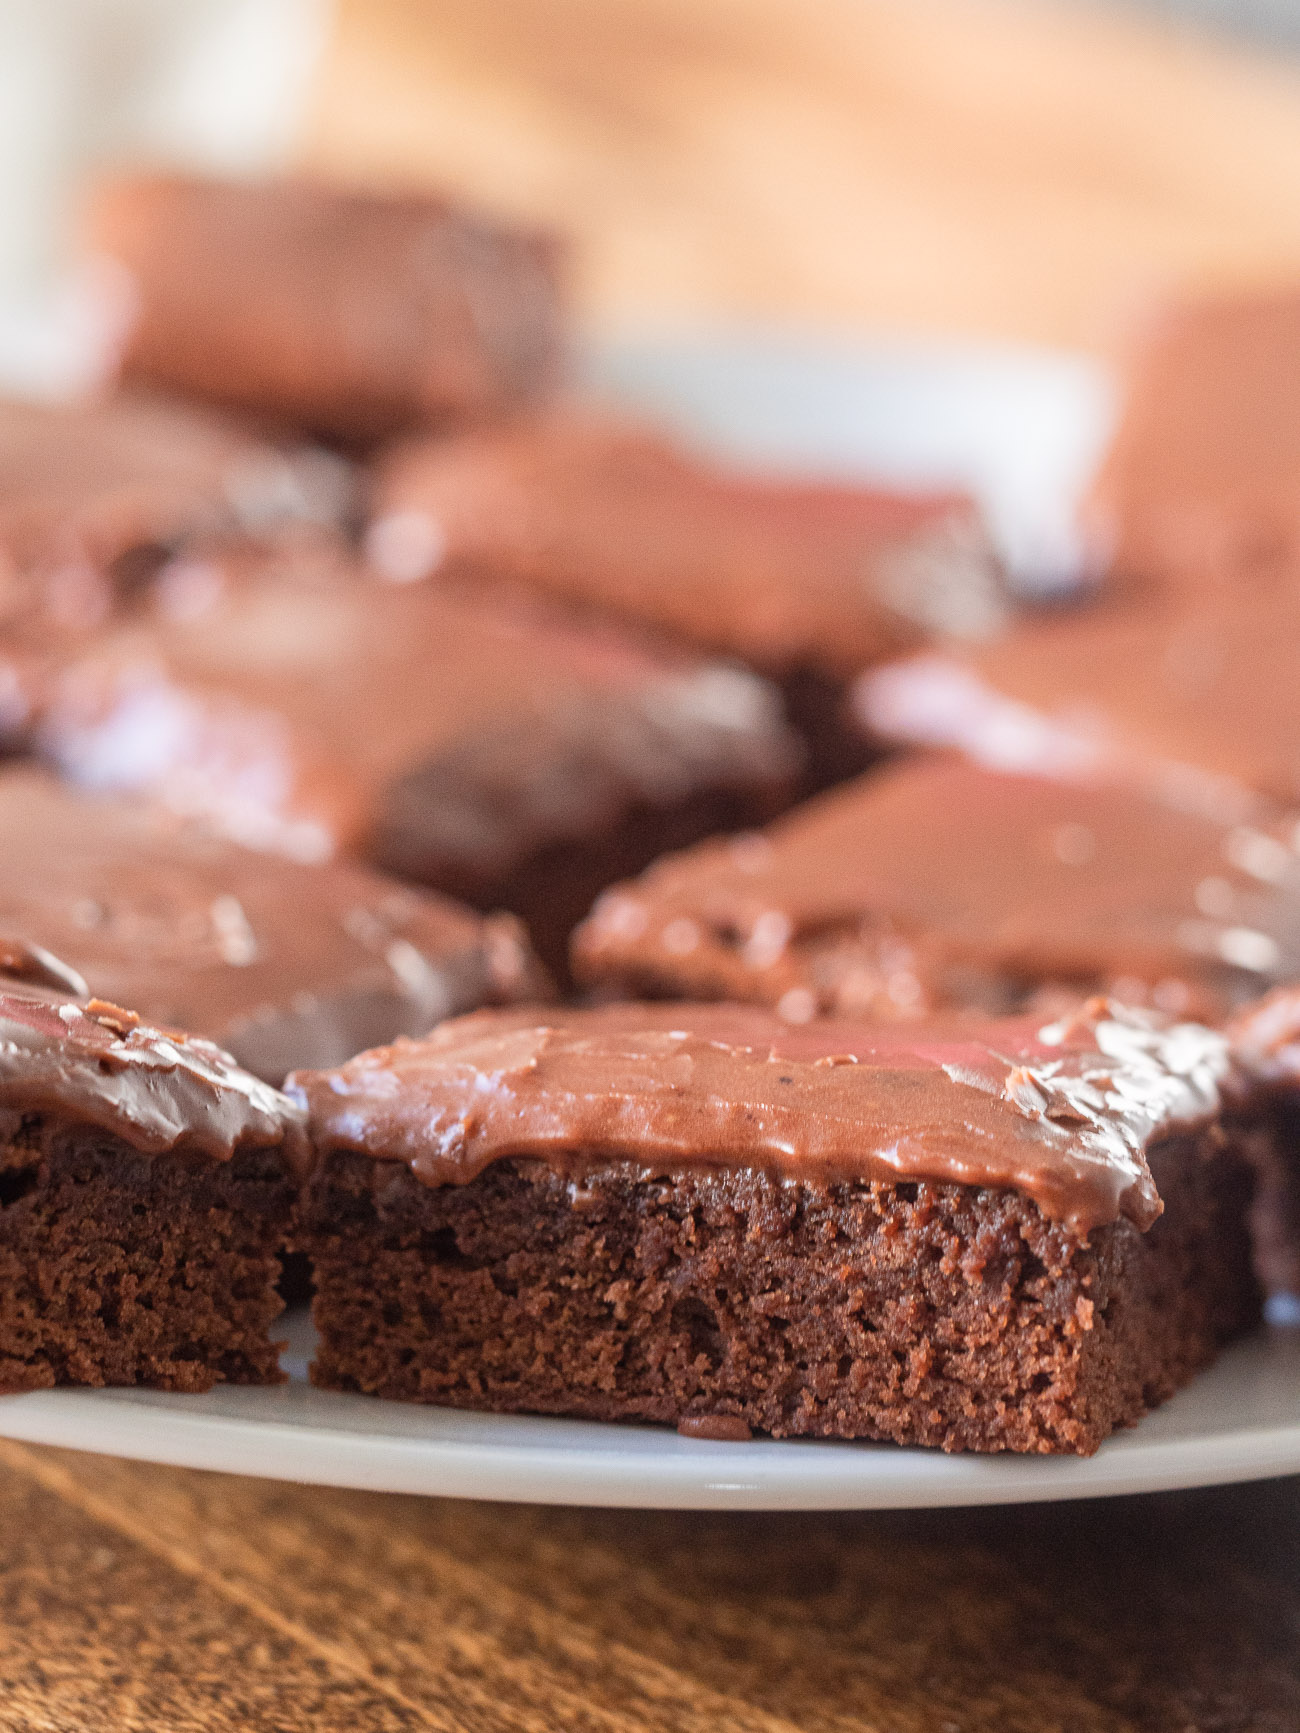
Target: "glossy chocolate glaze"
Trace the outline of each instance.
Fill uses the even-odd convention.
[[[352,846],[434,884],[464,886],[499,876],[538,847],[597,834],[633,804],[669,807],[701,788],[782,789],[796,766],[796,748],[781,720],[777,695],[760,679],[729,666],[651,652],[617,631],[579,629],[523,598],[463,598],[427,585],[390,587],[349,571],[231,555],[164,571],[151,615],[113,633],[65,672],[52,697],[41,743],[71,778],[91,786],[143,792],[178,811],[201,814],[239,841],[315,861]]]
[[[126,376],[279,417],[345,439],[368,439],[415,425],[486,414],[542,390],[556,366],[560,343],[556,244],[546,235],[493,222],[427,194],[383,195],[300,181],[259,184],[145,176],[104,184],[91,202],[88,243],[126,268],[136,293],[137,315],[123,361]]]
[[[1086,513],[1088,528],[1120,572],[1178,587],[1294,583],[1300,575],[1300,291],[1285,287],[1166,308],[1139,333],[1128,360],[1125,400],[1119,428],[1095,484]]]
[[[972,502],[959,495],[905,496],[854,486],[761,479],[716,468],[639,427],[571,413],[467,433],[451,441],[411,441],[380,460],[373,484],[367,552],[385,575],[405,582],[440,571],[497,574],[659,628],[687,642],[730,653],[774,676],[810,668],[842,677],[930,635],[986,636],[1004,622],[1007,610],[1001,579]]]
[[[284,1095],[241,1069],[213,1043],[141,1022],[135,1013],[93,998],[87,1003],[11,980],[0,984],[0,1109],[14,1117],[37,1114],[105,1131],[151,1157],[181,1151],[224,1162],[240,1147],[280,1147],[291,1166],[302,1172],[308,1159],[301,1114]]]
[[[612,1161],[631,1161],[648,1176],[702,1168],[758,1168],[786,1179],[930,1181],[1018,1190],[1081,1236],[1124,1215],[1146,1229],[1162,1208],[1144,1154],[1152,1140],[1215,1114],[1228,1064],[1224,1040],[1195,1024],[1166,1026],[1099,1001],[1073,1020],[1050,1026],[1028,1018],[965,1026],[941,1021],[906,1027],[826,1020],[793,1030],[767,1011],[732,1005],[634,1005],[545,1013],[525,1009],[481,1013],[445,1024],[423,1041],[403,1041],[358,1057],[337,1071],[298,1074],[285,1087],[305,1107],[318,1160],[333,1150],[354,1150],[376,1160],[405,1162],[426,1185],[464,1184],[495,1160],[532,1157],[572,1177],[578,1201],[583,1173]]]
[[[958,759],[917,757],[819,797],[759,833],[700,845],[605,893],[574,937],[574,974],[592,986],[771,1003],[794,1021],[822,1013],[907,1018],[952,1005],[1007,1011],[1045,992],[1110,992],[1212,1020],[1278,981],[1300,975],[1300,862],[1294,825],[1268,832],[1169,807],[1132,788],[994,774]]]
[[[145,393],[127,393],[100,403],[54,408],[0,401],[0,552],[18,572],[35,570],[47,578],[46,607],[71,625],[99,623],[85,616],[98,605],[100,619],[109,610],[111,591],[96,599],[88,576],[77,585],[80,566],[109,582],[114,564],[137,553],[163,550],[188,537],[240,528],[257,532],[291,524],[331,525],[341,521],[350,504],[351,475],[342,461],[310,448],[281,445],[237,421],[201,407]]]
[[[956,747],[989,766],[1071,776],[1121,775],[1139,781],[1173,802],[1243,819],[1259,812],[1262,801],[1300,806],[1300,706],[1295,703],[1300,596],[1298,589],[1214,594],[1180,603],[1112,603],[1015,630],[1003,640],[975,650],[926,654],[863,675],[852,699],[864,724],[881,739]]]
[[[364,1047],[405,1034],[421,1034],[443,1017],[482,1005],[545,996],[546,985],[517,923],[509,916],[482,918],[456,904],[349,865],[308,866],[251,853],[146,805],[76,794],[35,771],[15,769],[0,777],[0,934],[21,934],[76,973],[61,986],[131,1006],[153,1022],[194,1031],[219,1043],[255,1073],[277,1083],[294,1066],[336,1064]]]

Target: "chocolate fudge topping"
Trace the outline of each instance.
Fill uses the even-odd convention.
[[[560,348],[555,244],[547,236],[502,225],[426,194],[387,196],[303,182],[257,184],[145,176],[107,183],[91,204],[89,244],[127,267],[139,306],[124,360],[126,376],[275,416],[345,439],[370,438],[415,425],[485,414],[538,392],[548,381]]]
[[[18,572],[37,571],[46,578],[48,611],[69,624],[97,624],[111,600],[111,591],[94,594],[94,574],[107,582],[116,563],[142,552],[167,548],[185,537],[237,528],[260,532],[287,524],[336,524],[349,507],[351,484],[348,466],[320,450],[281,445],[213,411],[152,395],[131,392],[101,403],[59,408],[0,402],[0,556]]]
[[[1125,404],[1117,435],[1095,485],[1086,517],[1093,534],[1121,572],[1185,588],[1190,585],[1294,582],[1300,571],[1300,290],[1282,289],[1169,308],[1143,331],[1130,359]]]
[[[482,1005],[546,996],[546,984],[515,921],[508,916],[481,917],[431,893],[411,889],[355,866],[309,866],[252,853],[151,807],[71,792],[36,771],[15,769],[0,777],[0,933],[19,933],[46,949],[28,958],[23,977],[54,985],[132,1006],[153,1022],[192,1030],[228,1048],[246,1067],[276,1083],[295,1066],[336,1064],[361,1049],[401,1034],[421,1034],[443,1017]],[[51,965],[65,967],[63,978],[51,980]]]
[[[378,463],[366,549],[377,568],[394,581],[410,581],[440,571],[503,574],[580,603],[620,614],[780,676],[805,668],[842,677],[930,634],[984,637],[1005,621],[1002,581],[972,502],[958,495],[902,496],[862,487],[769,480],[720,470],[636,426],[571,413],[467,433],[451,441],[411,441]]]
[[[277,1147],[301,1171],[307,1158],[299,1111],[279,1092],[244,1071],[211,1042],[143,1024],[135,1014],[95,998],[83,1003],[32,987],[0,982],[0,1107],[15,1115],[44,1114],[106,1131],[149,1157],[182,1150],[218,1161],[228,1161],[238,1147]]]
[[[357,845],[412,877],[469,894],[476,882],[502,874],[538,847],[603,833],[634,803],[669,808],[699,789],[782,790],[795,764],[795,746],[781,722],[777,696],[758,678],[730,666],[652,653],[614,630],[580,630],[525,599],[460,598],[427,585],[384,586],[350,572],[231,557],[165,571],[151,616],[112,634],[65,671],[51,702],[42,744],[68,775],[92,787],[143,790],[178,811],[202,814],[238,840],[311,860]]]
[[[1228,1062],[1224,1040],[1196,1024],[1167,1026],[1098,1001],[1076,1019],[1049,1026],[1030,1018],[964,1027],[949,1021],[909,1027],[826,1021],[793,1030],[767,1011],[739,1006],[633,1005],[540,1014],[526,1009],[480,1013],[444,1024],[430,1036],[361,1055],[336,1071],[298,1074],[285,1087],[307,1110],[318,1161],[336,1149],[404,1163],[428,1186],[465,1184],[498,1159],[535,1158],[573,1179],[614,1159],[635,1162],[650,1175],[702,1168],[750,1168],[793,1180],[928,1180],[1020,1191],[1080,1237],[1122,1215],[1146,1229],[1162,1208],[1144,1154],[1153,1139],[1213,1115]]]
[[[1245,817],[1265,801],[1300,804],[1300,708],[1294,701],[1300,633],[1300,587],[1295,593],[1214,594],[1183,605],[1108,606],[1021,628],[997,644],[958,653],[927,654],[870,672],[858,682],[853,699],[864,723],[884,739],[953,746],[994,767],[1067,775],[1121,774],[1138,778],[1174,800]]]
[[[606,891],[574,938],[574,972],[586,983],[679,997],[742,999],[772,1004],[795,1022],[820,1013],[909,1017],[954,1004],[1007,1012],[1048,987],[1148,999],[1171,1012],[1215,1018],[1277,981],[1300,976],[1300,856],[1294,824],[1267,831],[1173,808],[1135,789],[990,773],[959,759],[908,759],[816,799],[761,832],[706,844],[653,865],[641,879]]]

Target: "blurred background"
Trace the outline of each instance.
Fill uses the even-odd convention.
[[[554,221],[576,238],[575,290],[580,318],[600,331],[748,323],[996,334],[1096,350],[1168,289],[1266,281],[1300,271],[1300,60],[1300,7],[1291,0],[1150,0],[1145,6],[1062,0],[363,0],[0,0],[0,369],[11,386],[42,374],[68,382],[101,340],[105,301],[70,276],[68,226],[86,169],[107,162],[162,161],[238,173],[290,166],[371,183],[444,185],[504,213]]]

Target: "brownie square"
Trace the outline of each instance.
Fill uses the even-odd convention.
[[[454,422],[500,410],[543,391],[556,368],[560,344],[557,243],[545,234],[500,223],[425,193],[386,195],[304,181],[237,183],[171,176],[128,176],[103,184],[90,201],[88,244],[126,268],[138,307],[123,358],[124,376],[274,417],[344,441],[366,440],[430,422]]]
[[[732,656],[781,685],[791,718],[810,746],[810,782],[819,786],[865,767],[871,747],[843,705],[845,682],[865,666],[936,635],[984,636],[1002,624],[1007,611],[1001,578],[972,500],[953,494],[903,496],[861,486],[763,478],[727,470],[632,424],[567,413],[470,431],[450,440],[414,439],[389,451],[376,464],[371,494],[367,555],[389,578],[404,581],[433,574],[505,576],[584,608],[634,621],[688,645]]]
[[[606,891],[573,937],[573,973],[601,995],[741,1000],[771,1005],[793,1023],[821,1014],[906,1018],[961,1006],[1000,1014],[1073,1002],[1097,992],[1212,1021],[1300,971],[1300,864],[1293,821],[1263,830],[1177,807],[1124,784],[1065,782],[988,771],[960,759],[917,756],[822,795],[758,832],[702,844],[653,864],[642,877]]]
[[[659,851],[771,814],[787,801],[798,758],[774,692],[754,675],[698,657],[661,654],[610,628],[579,628],[524,597],[455,596],[429,585],[389,586],[349,569],[232,554],[164,570],[149,614],[113,632],[62,671],[40,732],[43,749],[69,777],[91,787],[139,792],[178,812],[199,816],[242,843],[317,861],[346,850],[487,910],[504,906],[528,920],[544,960],[563,970],[568,932],[603,885],[643,866]]]
[[[1258,817],[1260,801],[1300,805],[1300,708],[1293,703],[1300,636],[1300,587],[1107,602],[1089,612],[1071,612],[1020,627],[988,646],[923,654],[864,674],[852,699],[862,720],[881,742],[954,746],[991,767],[1076,776],[1121,775],[1141,782],[1169,801],[1225,816]]]
[[[305,1147],[300,1119],[284,1096],[240,1070],[212,1044],[141,1024],[134,1014],[92,999],[87,1005],[12,979],[0,985],[0,1390],[13,1391],[67,1384],[137,1384],[182,1391],[208,1390],[215,1382],[279,1382],[278,1349],[267,1333],[283,1305],[274,1285]]]
[[[1248,1138],[1258,1174],[1251,1221],[1258,1271],[1269,1292],[1300,1296],[1300,987],[1284,986],[1241,1012],[1226,1028],[1238,1064],[1233,1108]]]
[[[830,1020],[792,1031],[769,1013],[744,1007],[678,1005],[481,1013],[288,1085],[308,1110],[315,1164],[303,1190],[296,1241],[315,1260],[318,1385],[449,1406],[675,1423],[698,1435],[867,1438],[964,1450],[1091,1453],[1115,1427],[1133,1424],[1259,1315],[1244,1218],[1253,1182],[1248,1160],[1219,1122],[1226,1043],[1194,1024],[1168,1027],[1106,1005],[1064,1024],[1009,1019],[972,1029],[934,1021],[909,1031]]]
[[[1086,517],[1094,538],[1121,576],[1184,592],[1204,587],[1240,588],[1294,583],[1300,560],[1300,292],[1284,287],[1168,305],[1146,321],[1128,348],[1120,423],[1087,503]]]
[[[149,804],[79,794],[31,767],[0,774],[0,933],[21,934],[72,967],[82,992],[132,1007],[152,1023],[185,1029],[216,1042],[256,1075],[277,1085],[291,1068],[337,1064],[369,1045],[425,1032],[444,1017],[481,1006],[547,997],[548,984],[513,916],[482,916],[437,895],[345,862],[308,865],[247,850]]]

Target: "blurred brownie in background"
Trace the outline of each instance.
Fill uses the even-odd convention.
[[[1284,986],[1239,1014],[1227,1028],[1238,1067],[1238,1115],[1251,1136],[1257,1175],[1257,1190],[1252,1212],[1252,1228],[1259,1274],[1269,1291],[1300,1297],[1300,985]]]
[[[0,748],[20,746],[39,712],[44,680],[54,662],[136,601],[138,588],[172,553],[193,540],[239,532],[303,543],[332,535],[344,524],[353,506],[351,466],[313,446],[280,442],[226,414],[156,395],[131,392],[102,402],[56,407],[0,401]]]
[[[370,1045],[425,1032],[443,1017],[486,1005],[547,997],[548,985],[513,916],[482,917],[433,893],[404,886],[355,865],[310,866],[245,850],[154,806],[76,793],[36,769],[16,768],[0,776],[0,934],[21,934],[74,969],[80,991],[137,1009],[151,1022],[213,1039],[250,1071],[276,1084],[293,1067],[335,1064]]]
[[[656,863],[639,879],[606,891],[573,937],[574,976],[604,993],[751,1001],[770,1005],[792,1023],[823,1014],[908,1018],[955,1006],[1002,1014],[1031,1006],[1050,1010],[1099,992],[1211,1020],[1300,972],[1300,843],[1294,823],[1269,833],[1172,808],[1133,788],[1067,783],[989,772],[958,759],[915,757],[823,795],[758,833],[709,842]]]
[[[803,1436],[881,1439],[960,1450],[1092,1453],[1115,1427],[1133,1424],[1259,1316],[1244,1219],[1253,1179],[1242,1149],[1219,1118],[1226,1043],[1195,1024],[1168,1027],[1102,1004],[1051,1028],[1036,1019],[891,1025],[825,1019],[794,1030],[754,1007],[679,1005],[480,1013],[286,1086],[308,1109],[315,1164],[303,1190],[296,1241],[316,1260],[317,1385],[467,1408],[671,1423],[696,1437]]]
[[[1120,576],[1180,588],[1222,584],[1247,586],[1300,580],[1300,290],[1298,285],[1168,307],[1141,332],[1128,359],[1120,424],[1087,506],[1087,529]]]
[[[202,817],[239,842],[315,861],[347,850],[488,910],[502,907],[524,916],[546,961],[564,968],[567,934],[603,885],[640,869],[663,850],[770,816],[787,802],[800,759],[774,691],[753,674],[697,656],[659,654],[610,626],[587,629],[520,594],[460,596],[431,585],[389,586],[346,567],[233,553],[166,567],[154,584],[149,606],[62,669],[40,729],[42,749],[69,777],[93,788],[139,792],[182,814]]]
[[[306,1146],[301,1116],[283,1095],[240,1069],[211,1043],[144,1023],[132,1010],[3,977],[0,996],[0,1392],[61,1385],[148,1385],[176,1391],[203,1391],[218,1382],[279,1383],[278,1348],[267,1332],[284,1305],[275,1286]],[[24,961],[6,944],[0,967]]]
[[[510,407],[546,388],[561,349],[556,244],[547,236],[498,222],[424,193],[387,196],[308,182],[237,183],[145,175],[103,183],[90,205],[87,244],[123,264],[132,282],[137,314],[124,351],[124,376],[262,414],[344,441],[364,441],[419,424],[460,422]]]
[[[410,440],[379,458],[372,480],[366,554],[382,575],[400,583],[442,574],[511,578],[588,609],[634,621],[680,643],[728,655],[781,684],[790,717],[810,747],[809,781],[819,786],[863,769],[872,751],[843,703],[846,680],[883,657],[935,637],[982,638],[1002,625],[1007,610],[1001,576],[972,501],[957,495],[907,496],[854,485],[769,479],[733,472],[692,455],[647,428],[572,411],[468,432],[452,440]]]
[[[862,720],[883,742],[955,746],[990,766],[1069,776],[1124,776],[1173,802],[1225,816],[1251,817],[1272,804],[1288,810],[1300,804],[1300,587],[1136,600],[1114,597],[1093,609],[1021,626],[990,645],[923,654],[864,674],[853,697]]]

